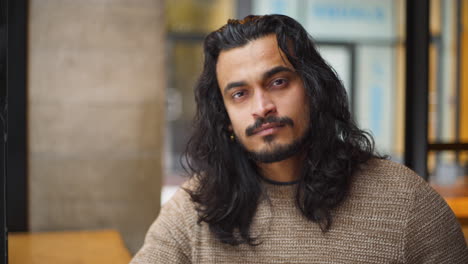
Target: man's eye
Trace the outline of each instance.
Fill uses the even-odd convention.
[[[236,92],[232,94],[232,98],[236,99],[241,97],[245,95],[245,92],[243,91],[239,91],[237,92]]]
[[[277,79],[273,81],[272,84],[274,86],[283,86],[287,84],[287,80],[285,79]]]

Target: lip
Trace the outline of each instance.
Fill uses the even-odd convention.
[[[254,135],[264,136],[269,135],[274,133],[278,130],[284,126],[285,125],[283,125],[276,123],[268,123],[266,124],[265,124],[253,131],[254,133]]]

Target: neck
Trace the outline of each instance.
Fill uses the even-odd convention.
[[[280,182],[291,182],[299,179],[300,173],[301,173],[302,163],[303,160],[298,156],[300,155],[296,155],[288,159],[282,161],[271,163],[256,163],[259,169],[262,176],[273,181]]]

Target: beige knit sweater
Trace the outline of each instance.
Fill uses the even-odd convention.
[[[318,225],[305,219],[294,205],[294,185],[277,185],[265,183],[271,203],[266,201],[260,202],[252,227],[252,233],[260,236],[261,245],[254,247],[245,245],[231,246],[218,242],[209,231],[206,223],[197,224],[197,213],[187,193],[181,190],[162,208],[159,216],[148,231],[143,247],[135,256],[131,263],[294,263],[433,263],[468,264],[468,250],[459,225],[454,215],[442,198],[417,175],[405,167],[389,161],[373,160],[355,177],[349,197],[340,207],[333,211],[334,221],[330,232],[322,233]]]

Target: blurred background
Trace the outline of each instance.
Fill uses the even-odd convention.
[[[403,0],[145,0],[17,0],[9,2],[9,31],[9,66],[14,70],[9,75],[9,126],[7,191],[8,213],[7,223],[10,233],[10,261],[25,263],[22,257],[35,254],[48,246],[45,242],[35,248],[30,243],[32,235],[46,235],[43,239],[66,244],[70,240],[80,241],[95,236],[125,253],[115,257],[125,261],[141,247],[146,231],[157,216],[161,205],[168,200],[186,178],[180,163],[180,157],[190,132],[194,111],[193,86],[201,70],[203,60],[202,43],[206,34],[220,27],[230,18],[241,18],[249,14],[285,14],[298,20],[314,38],[322,55],[340,76],[348,92],[352,112],[360,127],[371,132],[375,139],[378,153],[389,155],[392,160],[409,165],[428,181],[447,200],[462,224],[468,223],[468,0],[428,0],[427,60],[417,60],[408,65],[407,46],[414,41],[413,35],[408,35],[408,4]],[[420,75],[407,75],[415,68],[427,69],[425,87],[412,87],[411,81]],[[411,97],[413,90],[423,92]],[[102,234],[101,229],[115,232]],[[60,237],[60,232],[71,236]]]

